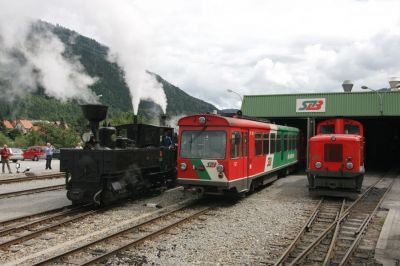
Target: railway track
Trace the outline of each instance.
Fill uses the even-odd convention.
[[[40,235],[45,232],[49,231],[66,224],[83,218],[96,213],[101,210],[94,210],[90,204],[69,209],[59,209],[61,210],[42,214],[36,214],[37,218],[35,219],[30,216],[9,220],[2,223],[2,227],[0,227],[0,249],[5,250],[12,245],[20,243],[28,240]]]
[[[371,220],[374,216],[385,196],[392,186],[396,174],[392,173],[381,179],[371,186],[355,201],[350,205],[346,204],[345,200],[332,202],[322,199],[317,206],[307,222],[292,243],[275,263],[274,266],[283,265],[346,265],[351,259]]]
[[[25,190],[9,192],[0,194],[0,199],[6,198],[32,194],[50,191],[56,190],[60,190],[65,188],[65,187],[64,183],[63,185],[58,185],[43,187]]]
[[[30,176],[18,178],[14,178],[8,179],[0,180],[0,185],[15,183],[25,182],[29,181],[44,180],[49,179],[64,178],[66,174],[62,173],[56,173],[58,174],[53,174],[37,176]]]
[[[213,208],[211,206],[195,208],[188,208],[188,206],[183,206],[141,223],[108,235],[100,239],[94,240],[90,242],[61,253],[43,260],[32,265],[51,265],[60,263],[63,264],[86,265],[97,263],[102,263],[111,256],[130,247],[141,244],[145,241],[158,236],[180,225],[193,219],[197,218]]]

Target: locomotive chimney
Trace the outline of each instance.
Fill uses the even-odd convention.
[[[138,115],[133,115],[133,124],[137,125],[138,123]]]
[[[166,126],[166,122],[167,116],[165,114],[161,114],[159,118],[159,122],[160,126]]]
[[[83,112],[84,117],[88,120],[89,120],[91,129],[95,137],[96,142],[98,143],[99,139],[98,133],[99,129],[99,122],[105,119],[107,114],[107,111],[108,107],[104,105],[94,104],[88,104],[86,105],[81,105],[81,108]]]

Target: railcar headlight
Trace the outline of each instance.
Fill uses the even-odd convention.
[[[322,167],[322,163],[320,162],[316,162],[315,165],[316,168],[319,169]]]
[[[181,163],[180,165],[180,169],[184,171],[187,169],[187,164],[185,163]]]
[[[347,170],[348,169],[352,169],[353,167],[353,163],[351,162],[347,162],[346,165]]]
[[[223,165],[219,164],[218,164],[216,168],[217,172],[221,173],[225,170],[224,169]]]

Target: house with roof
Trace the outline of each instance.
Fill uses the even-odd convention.
[[[10,121],[6,120],[3,120],[2,123],[3,124],[4,128],[9,129],[13,129],[14,128]]]
[[[15,128],[17,128],[20,132],[25,134],[26,133],[31,130],[32,130],[33,126],[32,122],[30,120],[22,119],[21,119],[16,121],[16,125]]]
[[[67,123],[62,119],[61,121],[54,121],[53,124],[57,127],[63,129],[68,129],[69,127]]]

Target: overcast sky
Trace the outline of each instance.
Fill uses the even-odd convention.
[[[16,4],[6,0],[1,0],[1,8],[14,20],[20,14],[62,25],[110,46],[117,56],[125,58],[128,63],[136,62],[140,66],[158,74],[170,82],[194,96],[215,104],[219,108],[239,107],[240,101],[238,96],[226,91],[231,89],[243,95],[304,92],[341,91],[342,80],[349,79],[354,81],[356,90],[365,85],[374,88],[388,87],[388,78],[400,75],[400,0],[359,1],[343,0],[291,0],[245,0],[241,1],[225,0],[145,0],[141,1],[125,0],[114,1],[98,0],[86,1],[70,0],[36,1],[26,0]]]

